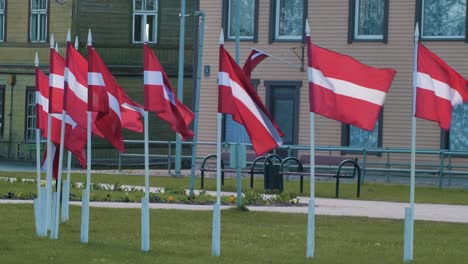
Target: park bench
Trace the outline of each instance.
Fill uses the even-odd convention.
[[[251,181],[250,185],[253,186],[253,178],[254,174],[264,174],[263,167],[259,167],[258,165],[263,165],[263,161],[266,160],[264,156],[257,157],[255,153],[246,153],[246,167],[241,169],[241,173],[248,173],[251,177]],[[205,172],[216,172],[216,164],[217,156],[215,153],[204,158],[202,162],[200,167],[201,177],[201,189],[204,189],[204,180]],[[224,185],[224,173],[236,173],[238,169],[226,168],[229,164],[230,158],[230,152],[223,152],[221,155],[221,184]],[[208,164],[215,164],[214,168],[212,167],[208,167]],[[214,163],[212,162],[209,161],[214,161]]]
[[[358,159],[340,156],[315,155],[315,177],[332,177],[336,178],[336,198],[339,198],[339,189],[340,179],[345,178],[355,178],[357,172],[357,191],[356,196],[360,198],[361,169],[358,163]],[[292,157],[285,158],[281,163],[280,173],[285,176],[300,176],[300,193],[303,193],[303,176],[310,176],[310,172],[304,172],[304,166],[310,166],[310,155],[301,155],[299,159]],[[333,170],[333,173],[329,172]]]

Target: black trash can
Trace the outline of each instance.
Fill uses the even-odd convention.
[[[280,164],[275,164],[272,162],[265,162],[264,167],[264,188],[265,192],[282,192],[283,190],[283,175],[279,173],[280,171]]]

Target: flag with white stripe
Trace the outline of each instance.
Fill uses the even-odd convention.
[[[438,122],[440,127],[445,130],[450,130],[452,110],[454,106],[468,101],[468,81],[440,58],[420,43],[418,43],[418,60],[416,92],[416,117]]]
[[[218,108],[218,112],[232,115],[235,121],[245,126],[255,151],[257,155],[261,155],[281,145],[284,134],[268,112],[249,80],[243,71],[225,49],[223,45],[220,45],[220,49],[218,83],[219,87]]]
[[[118,92],[118,84],[94,48],[90,45],[88,45],[88,83],[89,87],[88,92],[88,110],[98,112],[95,121],[95,125],[104,136],[115,148],[121,152],[125,151],[123,140],[121,122],[120,99],[120,95]]]
[[[146,42],[144,45],[144,78],[145,100],[145,110],[156,113],[158,117],[168,122],[172,130],[180,134],[184,140],[193,137],[194,133],[188,128],[194,118],[194,114],[189,108],[179,101],[171,86],[170,82],[159,61]]]
[[[52,47],[50,50],[50,70],[49,77],[50,97],[56,99],[56,100],[51,101],[49,108],[50,113],[62,113],[63,108],[64,88],[64,81],[65,61],[59,53]]]
[[[245,62],[243,68],[244,73],[245,73],[247,78],[249,79],[251,78],[251,74],[255,67],[259,64],[265,59],[269,57],[268,54],[265,53],[259,50],[255,49],[252,48],[251,52]]]
[[[143,124],[142,119],[144,115],[144,107],[139,104],[133,101],[125,92],[123,88],[119,86],[118,89],[120,102],[121,116],[121,124],[123,128],[139,133],[143,133]]]
[[[396,71],[392,69],[381,69],[368,66],[359,62],[352,57],[334,52],[320,47],[311,43],[310,36],[307,36],[308,63],[309,95],[310,111],[346,124],[352,125],[368,131],[373,131]]]

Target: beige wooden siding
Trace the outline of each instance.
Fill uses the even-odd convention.
[[[390,1],[388,37],[388,43],[374,42],[359,42],[347,43],[348,25],[348,1],[338,0],[308,0],[308,14],[312,41],[319,45],[354,57],[362,62],[376,67],[393,68],[397,70],[397,74],[387,96],[384,108],[383,139],[383,147],[410,147],[413,51],[413,39],[415,15],[415,1],[395,0]],[[222,14],[221,0],[207,0],[200,3],[200,8],[206,11],[206,28],[203,64],[211,66],[211,77],[202,77],[202,90],[201,95],[199,137],[201,141],[214,141],[216,137],[217,89],[216,81],[218,70],[218,43]],[[302,80],[299,123],[299,145],[309,145],[309,115],[307,74],[271,59],[266,59],[253,73],[252,78],[261,79],[258,90],[261,98],[265,99],[264,80]],[[300,60],[290,50],[297,46],[299,53],[302,42],[281,42],[268,43],[270,16],[270,0],[259,0],[258,43],[241,41],[241,63],[243,63],[252,46],[293,63],[299,64]],[[426,45],[464,76],[468,76],[468,45],[462,41],[423,41]],[[316,144],[320,146],[339,146],[341,142],[341,123],[316,115]],[[425,148],[438,149],[440,144],[440,130],[436,123],[417,119],[417,148]],[[234,56],[236,51],[232,41],[225,44],[228,51]],[[208,150],[201,148],[207,152],[214,152],[213,148]],[[410,161],[407,156],[400,159]]]

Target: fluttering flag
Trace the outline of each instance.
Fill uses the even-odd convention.
[[[88,45],[88,86],[88,110],[91,111],[98,112],[94,122],[98,129],[103,135],[115,148],[121,152],[125,151],[122,134],[120,102],[120,95],[118,85],[116,81],[94,48],[90,45]]]
[[[53,170],[53,174],[52,174],[54,179],[57,180],[58,178],[59,158],[59,145],[57,144],[52,144],[52,158],[53,162],[52,166]],[[42,169],[46,170],[47,168],[47,163],[49,162],[47,158],[47,148],[46,146],[44,153],[42,163]]]
[[[146,42],[144,45],[144,79],[145,101],[145,110],[151,112],[155,112],[158,117],[168,122],[172,130],[180,134],[183,140],[193,137],[194,133],[188,128],[194,118],[194,114],[189,108],[179,101],[172,88],[168,78],[156,56]]]
[[[50,50],[50,70],[49,77],[50,97],[55,99],[49,106],[49,113],[62,113],[63,108],[64,88],[64,81],[65,61],[59,53],[52,47]]]
[[[218,112],[226,114],[232,114],[233,120],[243,125],[246,129],[252,143],[254,149],[257,155],[261,155],[281,145],[284,134],[268,112],[255,90],[252,86],[249,79],[243,71],[225,49],[224,45],[220,45],[219,60],[219,66],[218,83],[219,87],[218,108]]]
[[[368,131],[373,131],[387,94],[396,72],[394,69],[381,69],[368,66],[359,62],[352,57],[334,52],[320,47],[311,43],[310,36],[307,36],[308,65],[309,93],[310,111],[346,124],[352,125]]]
[[[118,91],[120,95],[119,98],[120,99],[121,121],[122,128],[124,128],[139,133],[143,133],[143,124],[142,119],[144,115],[144,108],[140,105],[132,100],[125,92],[122,87],[118,87]]]
[[[440,58],[420,43],[418,43],[417,83],[416,86],[416,117],[425,119],[437,122],[442,129],[446,130],[450,129],[452,110],[454,106],[468,101],[468,81]]]
[[[247,78],[249,79],[251,78],[251,74],[255,67],[259,64],[265,59],[269,57],[269,55],[263,52],[256,49],[252,49],[252,50],[245,62],[242,70],[243,70]]]
[[[47,119],[50,99],[49,92],[49,78],[38,68],[36,68],[36,118],[38,122],[37,126],[46,138],[48,134]],[[64,141],[64,147],[75,155],[84,168],[86,164],[84,148],[86,143],[86,129],[79,127],[73,119],[68,115],[66,115],[65,134],[65,138],[69,138],[73,139]],[[52,123],[51,132],[51,141],[58,146],[60,143],[60,134],[62,118],[62,115],[54,112],[51,119]],[[63,98],[57,97],[52,99],[53,103],[61,104]],[[54,173],[54,177],[56,177],[56,173]]]

